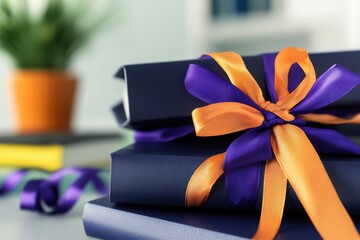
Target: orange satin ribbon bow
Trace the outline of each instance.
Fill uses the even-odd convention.
[[[262,208],[259,226],[253,239],[273,239],[276,235],[281,224],[286,194],[287,181],[289,181],[315,227],[324,239],[359,239],[359,235],[351,219],[340,200],[315,149],[301,128],[289,123],[272,126],[271,144],[275,158],[266,162],[264,177]],[[257,83],[246,67],[241,57],[235,53],[230,52],[209,54],[222,68],[227,74],[232,84],[245,93],[257,104],[265,110],[271,112],[287,122],[295,119],[290,110],[306,96],[316,80],[315,70],[306,51],[298,48],[286,48],[277,55],[275,62],[275,89],[279,100],[275,104],[265,100],[261,90]],[[260,126],[264,122],[264,117],[260,111],[250,106],[234,102],[222,102],[195,109],[192,114],[197,136],[216,136],[240,131]],[[195,206],[203,204],[207,199],[213,185],[223,173],[225,152],[211,157],[202,163],[192,176],[188,184],[185,202],[187,206]],[[295,90],[289,93],[288,88],[288,75],[291,65],[298,63],[306,75]],[[347,120],[329,116],[318,116],[314,114],[300,116],[305,120],[331,124],[342,122],[360,123],[359,115]]]

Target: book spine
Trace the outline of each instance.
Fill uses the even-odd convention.
[[[90,203],[85,204],[83,214],[83,223],[85,232],[88,236],[108,240],[116,240],[120,239],[135,240],[157,240],[180,239],[204,240],[202,239],[215,240],[222,239],[227,240],[242,239],[238,237],[222,233],[200,228],[190,226],[174,222],[124,211],[117,209],[108,208],[94,204]]]
[[[110,193],[111,202],[149,205],[168,206],[176,206],[183,207],[185,204],[185,196],[187,184],[194,172],[206,157],[200,156],[189,156],[138,154],[129,154],[119,152],[112,154]],[[329,160],[323,159],[324,166],[340,198],[347,209],[352,214],[360,214],[360,188],[357,186],[360,181],[360,168],[359,159],[351,158],[339,158]],[[228,200],[224,176],[222,176],[215,184],[207,201],[203,207],[214,209],[231,209],[235,208]],[[303,211],[298,199],[292,188],[289,186],[286,200],[285,211],[298,212]],[[262,193],[262,186],[260,185],[256,201],[253,208],[248,210],[259,210],[261,205]],[[264,182],[261,178],[260,183]]]

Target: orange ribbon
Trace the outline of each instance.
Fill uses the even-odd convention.
[[[310,122],[316,122],[324,124],[360,124],[360,114],[356,114],[353,116],[347,119],[341,118],[333,115],[327,114],[308,114],[300,116],[303,120]]]
[[[287,180],[289,181],[315,227],[324,239],[359,239],[359,235],[351,219],[340,200],[316,151],[304,132],[298,127],[289,123],[272,127],[271,144],[274,154],[274,159],[267,161],[265,169],[262,207],[260,221],[257,231],[253,239],[273,239],[276,235],[280,226],[284,208]],[[259,86],[246,67],[241,57],[234,52],[214,53],[210,55],[222,68],[227,74],[232,84],[245,93],[264,110],[271,112],[287,122],[291,121],[295,118],[291,113],[291,109],[297,104],[304,99],[315,82],[316,77],[314,68],[305,50],[296,48],[286,48],[277,55],[275,62],[275,90],[278,97],[278,102],[274,103],[265,100]],[[260,126],[264,122],[264,117],[260,111],[250,106],[244,104],[231,102],[222,102],[208,105],[204,107],[195,109],[192,114],[197,136],[216,136],[240,131]],[[185,201],[187,206],[197,206],[206,202],[213,185],[223,173],[223,168],[225,152],[206,159],[198,168],[192,176],[188,184]],[[300,117],[306,120],[330,124],[347,123],[359,123],[359,114],[350,119],[342,119],[329,115],[306,114]],[[295,63],[299,64],[306,76],[295,90],[289,93],[288,88],[288,75],[290,68]]]

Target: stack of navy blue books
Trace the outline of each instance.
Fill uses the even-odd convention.
[[[85,231],[88,236],[104,239],[244,239],[252,237],[258,225],[261,207],[263,175],[262,174],[251,204],[233,206],[228,199],[224,178],[220,177],[212,189],[209,197],[204,205],[196,209],[185,207],[185,197],[187,185],[192,175],[202,162],[214,154],[225,152],[230,143],[236,138],[236,134],[222,137],[198,138],[192,132],[185,136],[169,142],[138,141],[111,154],[111,169],[110,196],[89,202],[85,205],[83,217]],[[122,67],[115,76],[126,81],[123,102],[114,107],[113,111],[120,125],[150,135],[155,130],[182,126],[186,127],[192,124],[191,111],[206,104],[188,93],[184,86],[184,80],[189,64],[196,64],[206,68],[224,78],[225,74],[213,60],[209,59],[194,60],[160,63],[129,65]],[[319,156],[343,204],[352,217],[358,229],[360,229],[360,156],[353,155],[325,154]],[[306,215],[292,188],[288,185],[284,219],[276,239],[322,239]],[[352,71],[360,73],[360,52],[341,52],[309,54],[318,76],[335,63],[339,64]],[[263,91],[265,98],[269,98],[265,85],[264,67],[261,56],[244,57],[245,63]],[[344,98],[332,104],[330,108],[336,110],[346,108],[358,113],[360,108],[360,86],[357,86]],[[331,126],[335,130],[340,132],[360,146],[360,124],[355,124]]]

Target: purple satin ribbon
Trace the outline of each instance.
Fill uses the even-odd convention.
[[[185,126],[172,127],[153,130],[145,131],[135,131],[135,141],[138,142],[167,142],[175,140],[195,132],[194,131],[194,126],[192,125],[183,125]]]
[[[20,197],[20,205],[21,209],[33,211],[45,214],[60,214],[68,212],[74,206],[81,196],[87,184],[92,183],[98,193],[104,195],[108,194],[108,188],[99,175],[102,170],[90,168],[71,167],[60,170],[50,175],[49,179],[41,179],[31,180],[26,183]],[[9,193],[17,188],[30,170],[22,169],[14,172],[7,176],[0,188],[0,196]],[[77,177],[68,188],[61,194],[60,191],[60,185],[62,180],[69,175]]]
[[[243,92],[226,80],[208,70],[196,65],[190,64],[185,80],[185,86],[188,92],[194,96],[209,104],[221,102],[238,102],[249,105],[259,110],[266,118],[261,126],[247,131],[231,143],[226,152],[224,167],[227,191],[230,201],[235,205],[246,207],[252,206],[255,202],[259,186],[261,173],[261,165],[264,161],[272,159],[273,155],[270,141],[271,127],[278,124],[283,124],[287,122],[272,113],[264,110]],[[324,107],[340,99],[360,84],[360,76],[338,65],[334,65],[319,77],[305,98],[292,109],[291,113],[296,117],[297,115],[324,111]],[[319,153],[355,154],[360,156],[360,147],[341,134],[332,130],[307,127],[305,122],[298,117],[290,123],[299,126],[306,134]],[[277,102],[277,98],[274,85],[274,68],[275,54],[267,54],[263,56],[267,87],[272,102]],[[296,63],[289,72],[289,92],[293,91],[301,81],[304,73]],[[149,141],[162,142],[168,139],[175,139],[182,134],[174,128],[167,128],[166,133],[166,139],[162,139],[160,133],[156,130],[148,132],[157,137],[145,139]],[[140,136],[137,140],[141,141],[147,133],[139,134]],[[343,112],[342,116],[354,114],[352,110],[347,114]]]
[[[29,170],[24,169],[20,169],[13,172],[5,178],[5,179],[0,187],[0,196],[2,196],[11,192],[17,188],[20,184],[26,175],[28,171]]]

